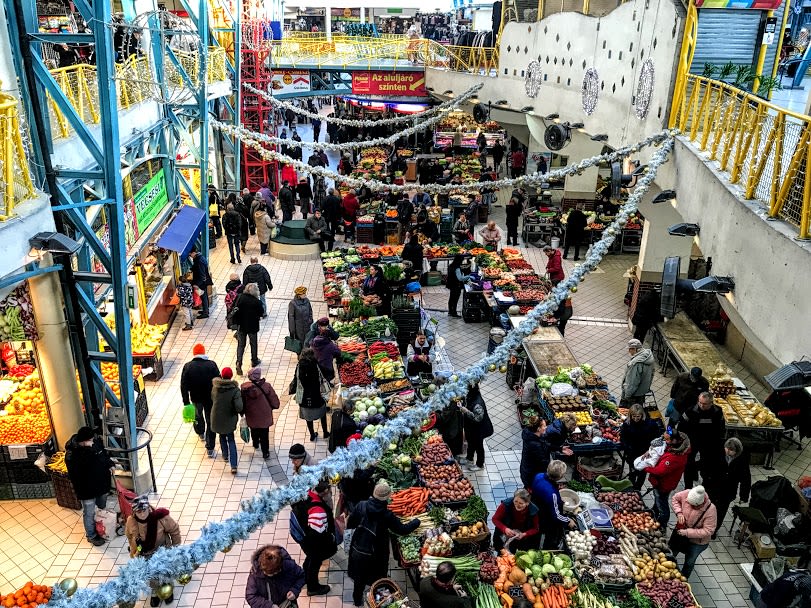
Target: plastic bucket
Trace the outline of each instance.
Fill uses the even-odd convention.
[[[555,249],[559,248],[560,244],[560,238],[558,237],[552,237],[551,240],[551,246],[554,250]]]

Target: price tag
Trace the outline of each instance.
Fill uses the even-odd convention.
[[[590,565],[591,565],[596,568],[600,568],[602,565],[602,561],[598,558],[594,556],[592,556],[589,561]]]
[[[27,446],[23,444],[17,445],[7,445],[10,460],[26,460],[28,457],[27,450]]]
[[[562,585],[564,581],[562,575],[558,573],[550,573],[546,576],[551,584],[555,584]]]
[[[592,583],[596,580],[594,576],[589,572],[588,571],[584,571],[579,573],[579,577],[582,583],[588,584]]]
[[[685,607],[684,603],[683,603],[675,597],[670,597],[666,605],[667,608],[685,608]]]

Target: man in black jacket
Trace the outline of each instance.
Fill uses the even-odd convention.
[[[192,271],[192,284],[200,289],[202,302],[202,309],[196,318],[204,319],[209,317],[209,307],[208,286],[213,284],[210,273],[208,263],[204,257],[197,250],[195,246],[190,252],[189,256],[192,260],[191,273]]]
[[[222,227],[227,239],[230,257],[230,263],[241,263],[240,246],[240,238],[242,217],[235,209],[233,204],[229,204],[225,214],[222,219]]]
[[[216,363],[208,358],[203,344],[198,343],[193,346],[193,359],[185,364],[182,371],[180,388],[184,405],[191,403],[195,406],[196,413],[193,427],[200,439],[204,442],[209,455],[213,453],[216,435],[211,429],[210,420],[212,405],[212,393],[213,379],[220,376],[219,368]]]
[[[258,262],[258,256],[251,256],[250,263],[244,270],[242,280],[242,285],[247,285],[255,282],[258,288],[263,311],[262,318],[267,318],[266,293],[274,288],[269,273],[265,267]]]
[[[281,189],[279,190],[278,195],[283,216],[283,223],[293,219],[293,215],[295,211],[295,203],[293,190],[289,187],[289,182],[285,180]]]
[[[587,225],[587,218],[579,205],[571,210],[568,216],[566,224],[565,246],[563,258],[567,259],[570,247],[574,246],[575,253],[574,261],[580,260],[580,251],[585,229]]]
[[[296,520],[304,535],[300,541],[294,538],[300,544],[305,557],[303,565],[308,594],[310,596],[327,594],[330,590],[330,585],[321,585],[318,580],[319,571],[323,561],[332,557],[337,551],[334,517],[331,505],[330,484],[322,480],[316,487],[309,491],[306,500],[291,505],[292,515]]]
[[[324,200],[321,208],[323,217],[327,222],[334,237],[337,233],[341,211],[341,200],[336,194],[334,188],[330,188]]]
[[[723,447],[726,433],[724,416],[721,408],[714,404],[712,393],[703,391],[698,398],[698,402],[683,414],[678,430],[686,434],[690,440],[691,450],[684,475],[685,488],[690,489],[698,477],[699,469],[703,479],[710,478],[719,467],[724,456]]]
[[[435,576],[423,578],[420,582],[419,589],[419,598],[422,606],[430,606],[434,608],[472,608],[471,599],[467,597],[460,584],[455,583],[456,569],[453,563],[448,560],[440,563],[437,567]]]
[[[96,436],[92,428],[86,426],[81,428],[67,441],[65,459],[69,477],[77,497],[82,503],[84,525],[87,541],[96,546],[101,546],[107,541],[96,532],[95,521],[95,508],[106,508],[107,495],[111,486],[110,475],[114,468],[114,463]]]
[[[709,384],[706,378],[703,377],[701,368],[697,367],[693,367],[689,372],[679,374],[676,378],[671,388],[670,395],[674,402],[674,407],[679,415],[670,417],[670,424],[674,426],[678,423],[683,413],[698,402],[698,397],[701,393],[709,390]]]
[[[239,211],[245,218],[248,223],[249,231],[251,235],[255,234],[255,224],[251,210],[253,204],[256,197],[251,193],[249,188],[245,187],[242,192],[242,200],[243,204]]]
[[[237,331],[236,373],[241,376],[243,372],[242,363],[246,343],[250,342],[251,352],[251,367],[255,367],[262,362],[258,357],[258,338],[259,322],[263,312],[256,283],[246,283],[243,291],[237,299],[234,305],[238,310],[234,314],[234,321],[240,327]]]

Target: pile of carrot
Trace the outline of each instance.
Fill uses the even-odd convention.
[[[394,514],[402,516],[413,516],[425,512],[427,506],[429,495],[429,491],[427,488],[411,487],[392,494],[392,499],[388,507]]]
[[[566,608],[571,605],[572,600],[571,596],[577,589],[576,585],[567,590],[562,585],[552,585],[540,593],[535,597],[534,608]]]
[[[338,343],[338,346],[341,351],[353,354],[357,354],[362,353],[366,351],[366,344],[361,342],[351,341],[344,342]]]

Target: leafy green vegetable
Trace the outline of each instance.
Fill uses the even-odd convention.
[[[445,508],[436,506],[432,508],[428,513],[428,515],[434,523],[435,525],[440,526],[446,523],[446,517]]]
[[[580,481],[572,479],[565,484],[570,489],[576,492],[582,492],[591,493],[594,489],[592,485],[587,482]]]
[[[473,523],[474,522],[487,520],[488,512],[485,502],[481,497],[475,495],[470,497],[466,506],[466,507],[459,512],[459,517],[461,521]]]

